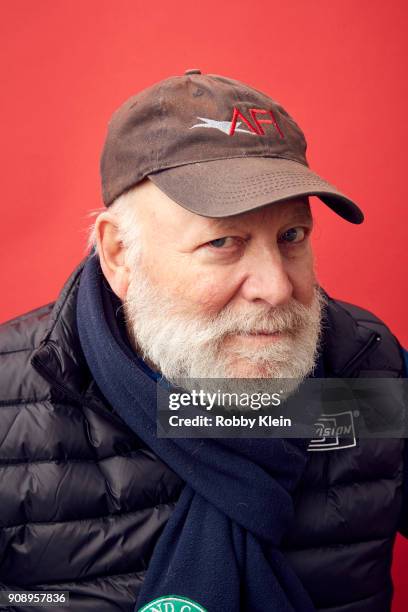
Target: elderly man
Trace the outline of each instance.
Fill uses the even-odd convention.
[[[129,99],[111,118],[101,165],[105,210],[97,215],[90,238],[91,251],[73,272],[55,302],[1,325],[1,549],[0,581],[4,591],[69,592],[69,601],[59,599],[58,610],[85,612],[179,611],[236,612],[285,611],[382,612],[390,609],[392,594],[390,568],[396,532],[408,533],[403,495],[404,439],[348,439],[348,443],[316,444],[311,439],[169,439],[156,436],[155,410],[157,385],[179,379],[276,379],[406,377],[403,348],[384,323],[365,309],[331,298],[316,280],[310,238],[313,222],[308,195],[316,195],[343,219],[360,224],[364,216],[354,202],[309,169],[305,155],[306,143],[300,128],[279,104],[264,94],[240,82],[194,69],[156,84]],[[7,610],[40,610],[38,600],[22,600],[20,595]]]

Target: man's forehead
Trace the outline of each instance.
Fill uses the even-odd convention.
[[[210,240],[220,235],[229,235],[238,232],[250,233],[257,228],[274,226],[276,228],[289,224],[311,223],[312,219],[307,201],[298,199],[279,203],[274,203],[255,210],[227,217],[216,218],[212,217],[205,217],[186,211],[188,215],[183,223],[183,231],[180,235],[180,225],[165,228],[169,240],[176,240],[178,244],[183,244],[187,245],[198,240],[203,241]]]

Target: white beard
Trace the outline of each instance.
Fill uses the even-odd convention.
[[[271,393],[277,390],[291,393],[315,369],[321,336],[323,306],[327,301],[319,286],[315,284],[312,302],[308,307],[293,299],[285,306],[273,308],[248,307],[245,311],[237,313],[229,306],[213,317],[187,313],[187,307],[151,284],[137,264],[133,270],[124,306],[128,332],[134,349],[149,365],[157,370],[171,383],[190,389],[204,388],[208,391],[220,390],[237,392],[237,379],[245,380],[245,392],[255,389],[259,391],[260,379],[264,379],[262,391]],[[244,346],[244,341],[239,345],[229,346],[230,334],[243,333],[253,333],[257,331],[270,332],[283,331],[287,332],[282,338],[268,342],[256,348]]]

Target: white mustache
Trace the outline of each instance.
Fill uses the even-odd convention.
[[[233,313],[230,308],[225,310],[215,317],[202,321],[206,326],[202,339],[200,334],[196,337],[197,341],[204,340],[223,340],[226,336],[234,334],[270,334],[287,332],[293,334],[304,326],[308,311],[307,307],[294,300],[285,307],[270,309],[261,313]]]

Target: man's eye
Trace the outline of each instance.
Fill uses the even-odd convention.
[[[215,248],[221,248],[227,246],[232,246],[233,244],[233,238],[228,236],[224,237],[213,240],[207,243],[209,245]],[[232,241],[232,242],[228,243],[228,240]]]
[[[305,229],[300,227],[295,227],[289,229],[282,234],[279,239],[279,242],[293,243],[297,243],[303,241],[306,235]]]

